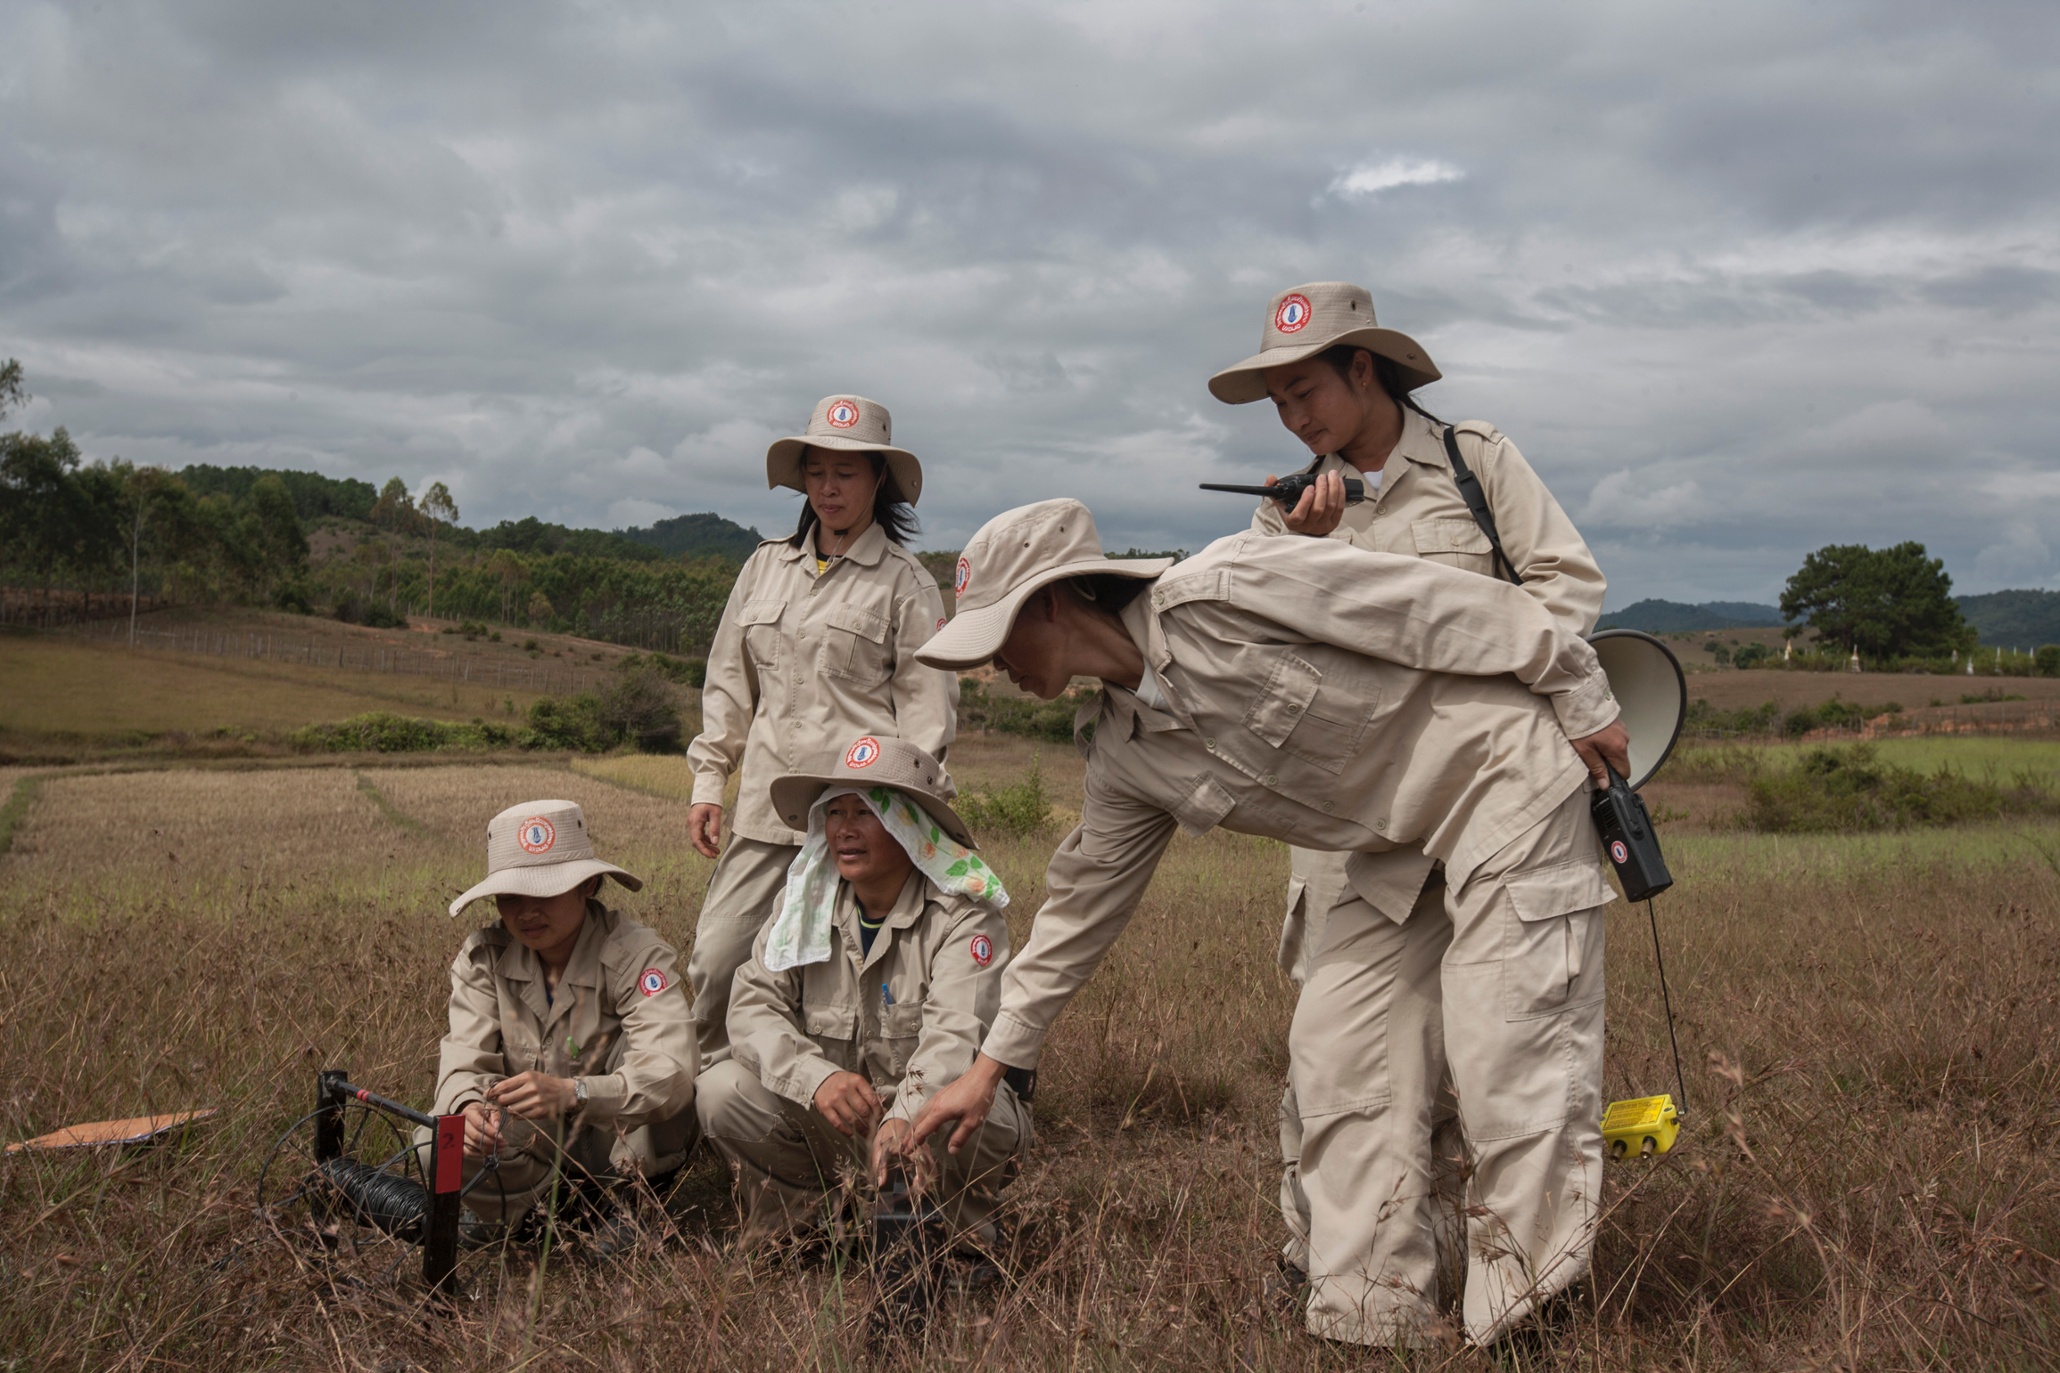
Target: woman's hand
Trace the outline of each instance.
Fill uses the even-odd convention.
[[[503,1141],[499,1126],[497,1111],[481,1100],[466,1104],[461,1113],[464,1119],[464,1156],[475,1161],[482,1160],[500,1148]]]
[[[851,1137],[870,1129],[883,1111],[881,1100],[869,1081],[857,1073],[840,1071],[827,1078],[818,1088],[813,1099],[815,1109],[841,1134]]]
[[[1333,471],[1320,474],[1317,480],[1301,497],[1293,509],[1283,513],[1287,528],[1296,533],[1318,537],[1326,536],[1335,530],[1341,522],[1346,505],[1342,473]],[[1277,484],[1277,477],[1269,476],[1266,485]]]
[[[556,1119],[570,1112],[577,1102],[573,1080],[536,1071],[529,1071],[496,1083],[487,1090],[486,1099],[489,1104],[499,1107],[520,1118],[536,1121]]]
[[[691,806],[688,819],[689,839],[696,851],[706,858],[716,859],[719,855],[722,832],[723,807],[712,803],[698,803]]]
[[[982,1051],[965,1073],[932,1096],[925,1106],[914,1127],[912,1146],[920,1146],[954,1120],[958,1123],[948,1141],[947,1150],[955,1156],[984,1123],[992,1106],[1006,1066]]]
[[[890,1167],[898,1161],[913,1173],[911,1192],[919,1197],[935,1179],[936,1165],[932,1151],[916,1144],[912,1125],[906,1120],[896,1118],[883,1121],[874,1137],[872,1160],[875,1184],[883,1189],[887,1185]]]
[[[1614,766],[1619,775],[1628,778],[1630,771],[1628,756],[1628,732],[1620,718],[1599,732],[1570,741],[1588,769],[1598,790],[1606,790],[1609,785],[1605,762]]]

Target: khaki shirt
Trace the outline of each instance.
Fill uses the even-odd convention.
[[[1479,480],[1510,563],[1532,595],[1579,634],[1591,633],[1602,608],[1607,583],[1582,536],[1512,442],[1490,425],[1468,421],[1457,428],[1462,455]],[[1413,556],[1501,579],[1490,546],[1459,493],[1438,426],[1404,406],[1402,434],[1382,470],[1378,498],[1346,507],[1339,527],[1329,536],[1371,551]],[[1279,502],[1262,499],[1250,527],[1263,534],[1290,534]],[[1322,458],[1312,470],[1356,477],[1363,475],[1335,453]]]
[[[1582,536],[1514,444],[1491,425],[1475,421],[1457,425],[1457,441],[1486,498],[1511,567],[1549,612],[1583,636],[1592,632],[1604,602],[1607,582]],[[1438,425],[1403,406],[1401,435],[1380,474],[1382,482],[1375,499],[1346,507],[1339,525],[1328,537],[1371,551],[1413,556],[1501,579],[1489,544],[1459,492]],[[1291,972],[1304,964],[1322,938],[1321,923],[1345,878],[1343,856],[1296,849],[1286,903],[1291,914],[1307,899],[1303,920],[1286,922],[1278,960]],[[1420,850],[1399,850],[1354,864],[1354,890],[1383,912],[1410,909],[1434,862]],[[1290,534],[1280,503],[1261,499],[1250,528],[1262,534]],[[1312,470],[1362,476],[1348,461],[1333,453],[1320,459]]]
[[[629,1130],[673,1117],[690,1108],[699,1061],[690,1004],[673,949],[652,929],[589,900],[585,925],[552,999],[547,1001],[542,960],[497,922],[466,937],[452,966],[448,1032],[442,1041],[435,1113],[454,1113],[483,1096],[490,1085],[529,1070],[585,1080],[589,1096],[579,1122]]]
[[[952,1082],[970,1066],[998,1011],[1003,970],[1008,960],[1008,929],[1002,911],[942,890],[915,871],[876,936],[870,951],[862,956],[857,904],[848,883],[841,883],[828,960],[774,974],[762,962],[766,932],[761,930],[752,959],[739,970],[733,986],[728,1025],[733,1054],[768,1089],[806,1108],[813,1106],[816,1091],[834,1072],[849,1071],[864,1075],[888,1105],[888,1117],[913,1122],[930,1093]]]
[[[1364,552],[1337,540],[1284,539],[1247,532],[1217,541],[1162,575],[1125,611],[1125,622],[1168,700],[1156,710],[1122,687],[1106,687],[1082,713],[1100,712],[1087,766],[1081,821],[1053,858],[1030,941],[1007,971],[999,1018],[982,1047],[1006,1065],[1032,1068],[1053,1018],[1098,964],[1133,912],[1176,826],[1197,834],[1219,825],[1319,849],[1372,855],[1412,847],[1445,864],[1452,885],[1586,784],[1587,771],[1567,741],[1605,728],[1619,712],[1591,647],[1524,590],[1419,558]]]
[[[782,774],[829,771],[839,751],[863,733],[906,738],[942,763],[956,732],[957,675],[920,664],[913,654],[944,622],[945,614],[935,581],[914,556],[895,544],[876,523],[819,577],[811,542],[798,549],[779,539],[760,544],[738,575],[709,655],[702,701],[703,729],[688,748],[694,803],[722,804],[727,779],[741,769],[748,779],[728,828],[735,834],[762,842],[800,845],[806,836],[789,828],[771,806],[768,783]]]

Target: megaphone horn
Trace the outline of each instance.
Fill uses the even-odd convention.
[[[1608,679],[1629,737],[1629,785],[1636,791],[1658,771],[1674,747],[1684,723],[1687,707],[1685,675],[1677,658],[1661,640],[1640,631],[1619,628],[1599,631],[1588,638]]]

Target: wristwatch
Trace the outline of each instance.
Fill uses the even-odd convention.
[[[576,1110],[581,1109],[588,1103],[589,1097],[587,1085],[583,1078],[573,1078],[573,1085]]]

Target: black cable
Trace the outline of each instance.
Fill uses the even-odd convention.
[[[1685,1078],[1683,1074],[1660,943],[1653,900],[1648,897],[1647,904],[1657,967],[1670,1041],[1677,1078],[1677,1113],[1680,1118],[1686,1117]]]

